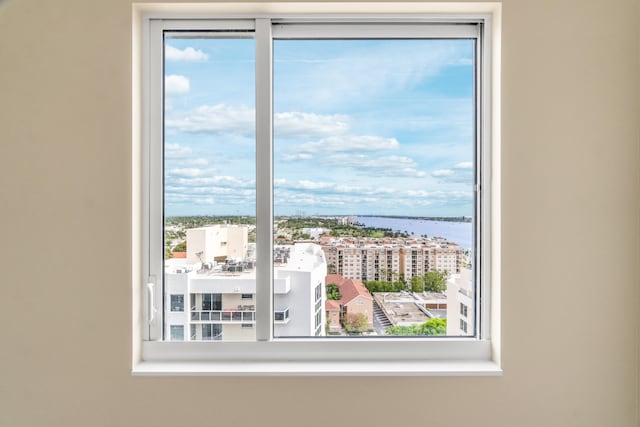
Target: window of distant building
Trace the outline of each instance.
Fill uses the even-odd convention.
[[[180,312],[184,311],[184,295],[171,295],[171,311],[174,312]]]
[[[170,329],[171,333],[171,338],[170,336],[171,341],[183,341],[184,339],[184,326],[182,325],[171,325]]]
[[[497,168],[497,39],[499,4],[442,5],[382,3],[362,5],[336,4],[312,14],[304,4],[274,4],[258,11],[253,4],[168,5],[164,12],[142,4],[134,6],[136,30],[141,37],[141,184],[142,310],[143,318],[140,372],[179,372],[163,362],[181,362],[180,369],[211,373],[423,373],[499,372],[492,355],[490,319],[497,313],[491,305],[491,288],[497,285],[495,223],[499,187],[492,177]],[[349,314],[345,335],[328,335],[325,277],[335,271],[350,280],[369,278],[348,297],[360,306],[373,300],[373,329],[361,325],[363,314]],[[472,307],[472,317],[448,328],[442,312],[467,317],[467,306],[459,301],[460,292],[447,292],[464,272],[470,274],[473,291],[463,296]],[[441,223],[458,232],[447,235],[417,228]],[[473,336],[466,336],[468,320]]]

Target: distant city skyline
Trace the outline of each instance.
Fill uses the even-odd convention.
[[[293,215],[301,211],[313,215],[471,216],[473,212],[473,41],[467,40],[275,40],[274,46],[274,210],[276,215]],[[190,215],[255,215],[255,162],[254,41],[250,39],[167,39],[165,46],[165,214],[169,216]]]

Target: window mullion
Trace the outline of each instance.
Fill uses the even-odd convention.
[[[272,48],[271,19],[256,19],[255,31],[256,59],[256,228],[256,340],[261,341],[270,341],[273,337],[273,195],[273,168],[272,95]]]
[[[150,71],[148,85],[144,87],[143,99],[148,103],[146,125],[143,130],[146,143],[143,147],[144,169],[143,175],[147,181],[145,185],[149,196],[143,200],[144,217],[149,219],[143,231],[143,240],[148,245],[148,249],[143,253],[144,258],[143,284],[144,317],[146,325],[144,329],[144,337],[148,340],[161,340],[163,328],[163,293],[162,289],[163,267],[163,215],[162,211],[163,185],[163,81],[163,21],[157,20],[152,20],[149,25],[149,37],[146,41],[149,54],[146,60],[146,67]]]

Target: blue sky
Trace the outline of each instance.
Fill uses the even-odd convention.
[[[276,215],[304,214],[365,214],[431,216],[470,216],[472,212],[473,110],[473,42],[469,40],[275,40],[274,45],[274,209]],[[250,39],[180,39],[165,40],[165,214],[170,215],[255,215],[255,160],[254,41]]]

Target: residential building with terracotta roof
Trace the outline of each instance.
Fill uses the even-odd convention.
[[[354,315],[363,314],[367,320],[367,327],[373,328],[373,298],[360,280],[346,278],[338,274],[328,274],[325,279],[325,286],[332,284],[336,285],[340,293],[340,300],[326,300],[325,306],[327,313],[328,324],[330,332],[342,331],[344,322],[349,315]]]

